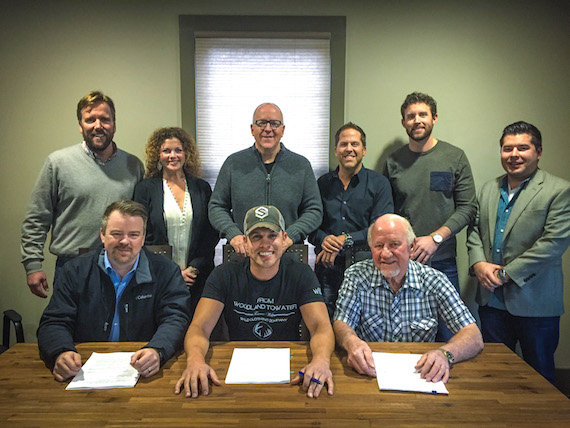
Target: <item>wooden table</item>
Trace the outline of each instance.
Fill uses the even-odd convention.
[[[159,374],[148,380],[141,378],[135,388],[79,391],[65,391],[66,383],[57,382],[39,358],[36,344],[17,344],[0,356],[0,426],[218,426],[227,425],[275,427],[280,426],[340,426],[344,427],[375,426],[391,427],[396,426],[517,426],[570,426],[570,401],[503,344],[487,344],[483,353],[471,361],[461,363],[453,367],[448,385],[449,396],[395,392],[379,392],[376,380],[359,375],[346,365],[346,354],[337,350],[332,358],[332,370],[335,377],[335,392],[333,396],[323,395],[317,399],[310,399],[295,385],[224,385],[215,388],[210,396],[190,399],[172,394],[174,386],[185,367],[184,355],[170,360]],[[220,377],[225,378],[233,347],[291,347],[291,370],[299,370],[307,363],[310,352],[305,342],[232,342],[212,345],[207,358]],[[370,345],[374,351],[412,353],[422,353],[434,347],[433,343],[375,343]],[[93,351],[134,351],[142,345],[137,343],[86,343],[78,346],[84,362]]]

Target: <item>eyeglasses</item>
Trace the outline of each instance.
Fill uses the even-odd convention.
[[[276,129],[283,125],[282,121],[276,120],[257,120],[253,122],[255,123],[254,124],[260,128],[264,128],[269,124],[272,129]]]

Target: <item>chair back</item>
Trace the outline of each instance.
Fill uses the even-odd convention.
[[[353,264],[363,260],[370,259],[372,258],[372,253],[368,244],[364,243],[362,244],[357,244],[350,248],[345,248],[345,269]]]
[[[168,245],[146,245],[145,248],[148,248],[147,249],[155,254],[160,254],[164,255],[170,259],[172,259],[172,246]]]
[[[170,259],[172,259],[172,247],[169,245],[146,245],[145,248],[148,248],[147,249],[155,254],[160,254],[164,255]],[[85,254],[91,250],[90,248],[79,248],[78,251],[79,255]]]
[[[24,335],[22,323],[22,319],[20,314],[14,310],[4,310],[3,325],[3,337],[2,344],[0,347],[0,354],[7,350],[10,345],[10,323],[14,324],[14,328],[16,336],[16,343],[24,343]]]
[[[294,256],[296,260],[302,263],[308,264],[308,246],[305,244],[294,244],[285,251]],[[238,260],[242,257],[237,254],[234,249],[230,244],[223,244],[223,263],[230,261]]]

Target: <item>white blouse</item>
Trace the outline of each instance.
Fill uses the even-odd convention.
[[[167,181],[163,178],[164,208],[164,217],[166,224],[168,241],[172,248],[172,260],[179,265],[182,270],[187,268],[187,260],[189,247],[191,236],[191,230],[193,215],[190,192],[189,194],[187,183],[185,181],[185,194],[182,212],[169,186]]]

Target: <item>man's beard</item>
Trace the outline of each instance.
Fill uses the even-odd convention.
[[[432,128],[427,128],[428,127],[424,128],[424,132],[425,131],[422,137],[415,137],[413,133],[413,129],[411,132],[408,132],[408,136],[413,140],[417,142],[420,142],[426,140],[431,136],[433,130],[433,126]]]
[[[398,268],[394,268],[396,269],[392,269],[386,270],[388,269],[382,269],[380,270],[382,275],[386,278],[393,278],[399,275],[400,273],[400,269]]]
[[[94,141],[94,137],[93,133],[88,134],[85,132],[83,132],[84,141],[85,141],[87,145],[93,152],[100,153],[104,152],[109,146],[112,142],[114,134],[110,134],[104,130],[103,133],[105,136],[105,142],[101,144],[96,145]]]

